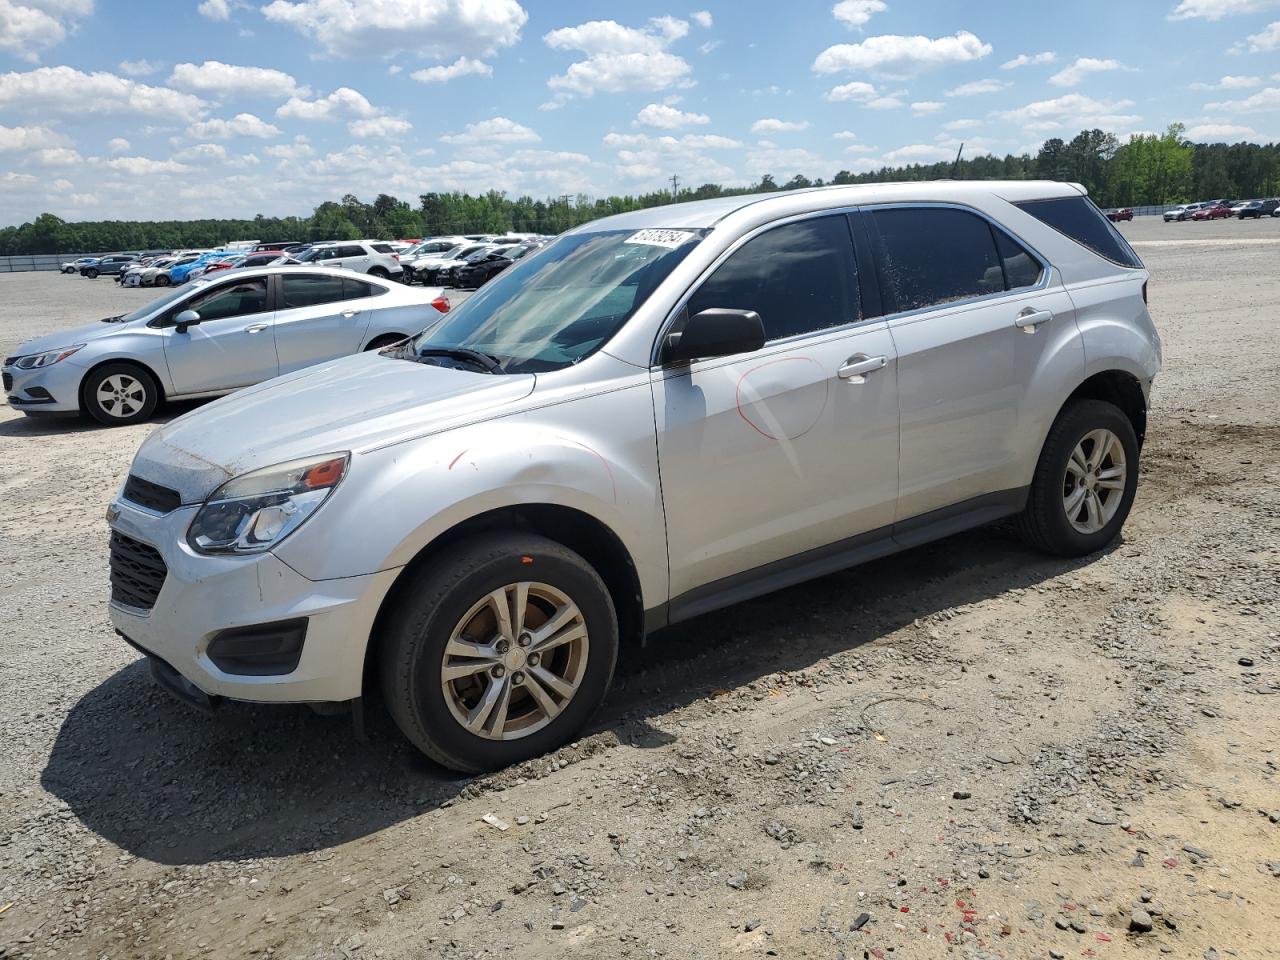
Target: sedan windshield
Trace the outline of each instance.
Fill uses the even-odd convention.
[[[443,348],[462,348],[495,358],[498,373],[523,373],[556,370],[579,362],[611,338],[703,237],[705,230],[652,230],[579,233],[562,236],[533,256],[525,257],[484,286],[480,292],[407,343],[418,357]]]
[[[121,322],[129,322],[142,319],[149,316],[171,303],[191,293],[192,289],[200,285],[196,283],[195,287],[191,285],[172,287],[163,295],[129,314],[122,317]]]

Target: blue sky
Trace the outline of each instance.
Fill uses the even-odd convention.
[[[945,0],[847,0],[807,3],[640,0],[630,4],[513,0],[0,0],[0,223],[20,222],[46,210],[74,219],[307,214],[316,203],[352,192],[366,200],[383,191],[414,201],[421,191],[457,189],[545,195],[635,192],[660,188],[675,173],[684,184],[749,182],[768,172],[779,180],[951,157],[962,139],[966,154],[1035,151],[1044,139],[1098,126],[1123,136],[1183,121],[1194,139],[1271,141],[1280,136],[1280,0],[1076,0],[1046,6],[1000,0],[974,5]]]

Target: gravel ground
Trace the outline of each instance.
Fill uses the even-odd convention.
[[[1,415],[0,581],[0,957],[192,958],[755,957],[1089,957],[1260,958],[1280,956],[1280,756],[1275,737],[1280,694],[1280,497],[1273,478],[1280,442],[1277,222],[1123,226],[1152,270],[1151,307],[1166,340],[1166,370],[1157,383],[1137,505],[1119,545],[1082,562],[1045,559],[996,527],[917,549],[666,630],[623,656],[617,688],[590,734],[569,749],[496,775],[458,779],[419,759],[376,709],[363,743],[345,718],[231,704],[210,719],[157,692],[137,656],[113,636],[107,622],[104,510],[148,426],[109,431]],[[70,277],[0,277],[0,338],[114,310],[127,292]]]

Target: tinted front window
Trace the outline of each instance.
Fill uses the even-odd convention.
[[[1042,222],[1103,257],[1122,266],[1142,268],[1142,262],[1115,227],[1087,196],[1070,197],[1022,202],[1016,205]]]
[[[370,283],[350,278],[341,278],[343,285],[343,299],[347,300],[356,299],[372,296],[384,292],[383,288],[374,285]]]
[[[871,215],[880,238],[879,266],[883,290],[895,303],[889,311],[901,312],[1003,291],[1005,287],[1004,273],[988,221],[974,214],[950,208],[899,208],[874,211]]]
[[[413,339],[412,350],[461,346],[497,357],[502,372],[519,373],[554,370],[577,363],[612,337],[702,238],[702,230],[607,230],[563,235],[535,256],[506,269],[474,296]]]
[[[761,316],[769,341],[850,323],[859,319],[859,302],[853,248],[847,220],[843,215],[820,217],[776,227],[749,240],[720,265],[688,302],[690,316],[709,308],[751,309]]]
[[[281,276],[283,308],[293,308],[338,302],[344,299],[343,279],[339,276],[333,276],[302,274],[285,274]]]
[[[183,309],[193,309],[199,313],[203,321],[248,315],[266,310],[267,294],[267,283],[265,278],[255,278],[219,286],[194,298],[185,305]]]

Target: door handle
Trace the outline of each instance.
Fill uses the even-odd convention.
[[[864,375],[884,368],[887,364],[887,358],[883,356],[872,357],[859,353],[849,358],[838,370],[838,376],[843,379],[850,380],[857,383],[864,382]]]
[[[269,325],[265,323],[256,323],[245,328],[245,332],[251,334],[255,334],[267,329]]]
[[[349,318],[355,316],[358,311],[352,310],[345,310],[340,314],[345,318]]]
[[[1015,318],[1015,326],[1022,329],[1028,333],[1034,333],[1038,325],[1052,320],[1054,315],[1050,310],[1040,310],[1030,307],[1026,307]]]

